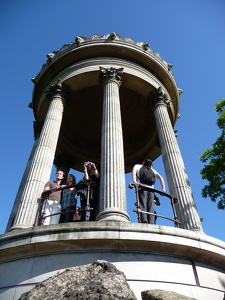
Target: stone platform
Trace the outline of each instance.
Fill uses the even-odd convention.
[[[223,300],[225,287],[225,243],[219,240],[198,232],[165,226],[122,222],[110,222],[101,221],[97,222],[88,222],[70,223],[36,227],[9,232],[0,236],[0,271],[1,275],[0,286],[0,299],[16,300],[23,293],[29,290],[39,282],[66,268],[92,263],[96,260],[104,260],[112,263],[126,275],[128,283],[138,299],[141,299],[141,291],[152,289],[161,289],[175,292],[201,300]]]

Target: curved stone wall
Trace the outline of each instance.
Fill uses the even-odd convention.
[[[104,260],[114,263],[118,269],[124,272],[130,286],[138,298],[141,299],[141,291],[149,289],[161,289],[174,291],[199,300],[223,299],[225,282],[225,243],[202,233],[175,228],[143,224],[119,222],[100,222],[71,223],[45,226],[10,232],[1,236],[0,268],[1,274],[0,293],[0,299],[9,299],[16,300],[23,293],[39,282],[61,270],[70,267],[91,263],[98,259]]]

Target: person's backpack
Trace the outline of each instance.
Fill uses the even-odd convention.
[[[154,185],[155,183],[155,174],[151,167],[147,167],[143,166],[140,168],[139,175],[140,184],[141,183],[148,185]]]

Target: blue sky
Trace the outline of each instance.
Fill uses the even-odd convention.
[[[215,203],[201,197],[201,191],[206,182],[201,179],[200,170],[203,166],[199,159],[200,155],[214,143],[220,132],[216,124],[217,115],[213,107],[219,99],[225,98],[225,57],[224,53],[225,45],[225,2],[221,0],[141,0],[137,1],[123,0],[118,1],[90,0],[83,1],[69,0],[61,1],[57,0],[21,1],[1,1],[0,10],[1,45],[0,49],[1,67],[0,77],[1,91],[1,109],[0,113],[1,135],[1,150],[0,163],[2,171],[2,176],[0,194],[1,205],[0,218],[0,233],[4,233],[6,226],[33,143],[33,123],[34,119],[32,111],[28,106],[32,98],[33,84],[30,79],[37,75],[46,60],[46,53],[58,50],[65,44],[72,42],[76,36],[82,36],[89,37],[95,34],[103,35],[114,31],[123,37],[131,37],[134,41],[149,43],[152,50],[159,53],[162,58],[173,65],[172,71],[179,87],[183,90],[180,100],[180,117],[175,127],[178,132],[178,141],[194,195],[200,217],[204,218],[203,229],[206,234],[225,241],[225,211],[218,210]],[[134,190],[127,189],[127,196],[128,212],[133,223],[138,219],[133,211],[135,199]],[[158,213],[169,217],[173,217],[171,208],[167,199],[161,198],[161,206],[156,208]],[[154,168],[166,178],[161,156],[154,163]],[[171,222],[158,219],[156,223],[168,226],[174,226]],[[79,181],[83,175],[72,170]],[[131,174],[126,174],[127,185],[131,180]]]

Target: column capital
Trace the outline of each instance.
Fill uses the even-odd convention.
[[[64,99],[68,98],[70,94],[70,90],[69,89],[66,85],[62,84],[62,83],[61,79],[57,79],[59,80],[56,83],[56,84],[50,86],[50,88],[46,91],[45,92],[47,98],[51,100],[52,100],[53,97],[58,94]]]
[[[149,97],[147,101],[148,104],[151,105],[155,106],[160,105],[166,105],[168,107],[170,104],[171,100],[169,99],[167,94],[163,92],[161,87],[159,87],[159,88],[152,92]]]
[[[124,68],[121,68],[117,69],[112,67],[108,68],[105,68],[100,66],[100,80],[102,83],[111,82],[115,82],[120,86],[122,84],[123,80],[123,72]]]

